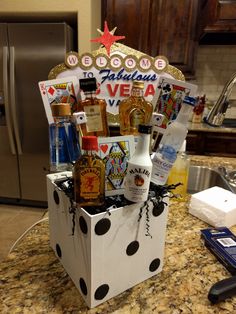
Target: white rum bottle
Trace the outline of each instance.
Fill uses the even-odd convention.
[[[144,202],[147,200],[148,196],[150,182],[152,169],[152,163],[149,152],[150,142],[150,137],[152,130],[152,126],[148,125],[139,125],[138,129],[139,133],[139,139],[134,154],[128,162],[127,172],[126,174],[124,186],[125,186],[125,190],[124,195],[127,200],[134,202]]]

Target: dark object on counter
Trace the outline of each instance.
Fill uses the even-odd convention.
[[[204,240],[205,245],[217,258],[221,263],[233,276],[229,278],[224,279],[214,284],[210,289],[208,295],[208,299],[214,304],[234,295],[236,295],[236,264],[235,257],[236,241],[236,237],[228,228],[224,227],[220,227],[218,228],[213,228],[205,229],[201,230],[201,236]]]
[[[227,278],[220,281],[214,284],[210,289],[208,294],[208,298],[211,302],[211,303],[215,304],[226,299],[235,295],[236,295],[236,276],[232,276],[234,277]]]
[[[218,260],[232,275],[236,275],[236,262],[235,258],[236,244],[236,236],[226,227],[219,227],[217,228],[213,228],[205,229],[201,230],[201,236],[204,240],[204,242],[205,246],[209,249],[212,254],[215,255]]]

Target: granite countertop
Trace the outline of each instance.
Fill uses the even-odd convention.
[[[170,204],[168,218],[164,265],[162,272],[126,291],[93,309],[88,309],[80,294],[56,257],[49,245],[49,230],[48,221],[44,221],[32,229],[8,257],[0,263],[0,313],[48,313],[57,313],[92,314],[99,313],[106,314],[111,313],[120,314],[179,313],[194,313],[198,314],[215,313],[236,313],[236,297],[212,306],[207,298],[208,291],[213,284],[220,280],[232,276],[205,247],[200,237],[200,230],[210,226],[189,214],[188,209],[189,195],[183,201],[171,199]],[[216,166],[221,164],[227,167],[236,167],[236,159],[199,156],[192,156],[192,163]],[[229,228],[236,233],[236,226]]]
[[[211,126],[205,123],[195,123],[189,122],[188,125],[188,130],[190,131],[207,132],[224,133],[236,133],[236,128],[221,126],[217,127]]]

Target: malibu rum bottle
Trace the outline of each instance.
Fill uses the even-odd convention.
[[[139,135],[138,130],[138,124],[147,124],[150,122],[153,110],[153,107],[151,103],[145,100],[143,95],[144,83],[140,81],[133,81],[133,85],[132,87],[131,94],[128,98],[121,101],[119,107],[120,129],[120,133],[123,135]]]
[[[148,125],[139,125],[138,130],[140,134],[136,148],[134,154],[128,162],[127,172],[125,178],[124,184],[125,188],[124,195],[127,200],[134,202],[145,202],[148,198],[149,189],[151,177],[152,169],[152,163],[149,152],[150,138],[152,130],[152,126]]]
[[[74,182],[75,200],[77,204],[81,207],[86,207],[90,206],[99,207],[103,205],[105,200],[105,165],[103,161],[96,153],[98,150],[98,142],[96,136],[86,136],[82,138],[82,149],[84,150],[83,154],[79,157],[74,166],[73,172]]]
[[[109,136],[109,130],[107,121],[106,110],[107,105],[105,99],[100,99],[95,96],[97,88],[96,78],[89,78],[85,79],[80,79],[80,89],[85,93],[85,100],[79,101],[78,106],[78,111],[82,111],[86,113],[87,122],[80,125],[80,131],[82,136],[86,136],[88,135],[105,137]]]

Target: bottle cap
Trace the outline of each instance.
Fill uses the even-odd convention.
[[[188,96],[185,96],[183,102],[184,103],[191,106],[195,106],[196,102],[196,98]]]
[[[51,109],[53,117],[55,117],[70,116],[71,114],[71,105],[68,103],[55,103],[51,105]]]
[[[152,130],[152,126],[150,125],[144,125],[140,124],[138,127],[138,132],[144,134],[151,134]]]
[[[84,92],[90,91],[90,92],[98,90],[97,89],[97,85],[96,78],[94,77],[90,78],[82,79],[79,80],[80,85],[80,89]]]
[[[133,81],[133,87],[141,89],[145,88],[144,87],[144,82],[140,81]]]
[[[185,139],[180,149],[179,148],[179,152],[185,152],[186,150],[186,141]]]
[[[82,149],[85,150],[93,150],[98,151],[98,141],[96,136],[83,136],[82,139]]]

